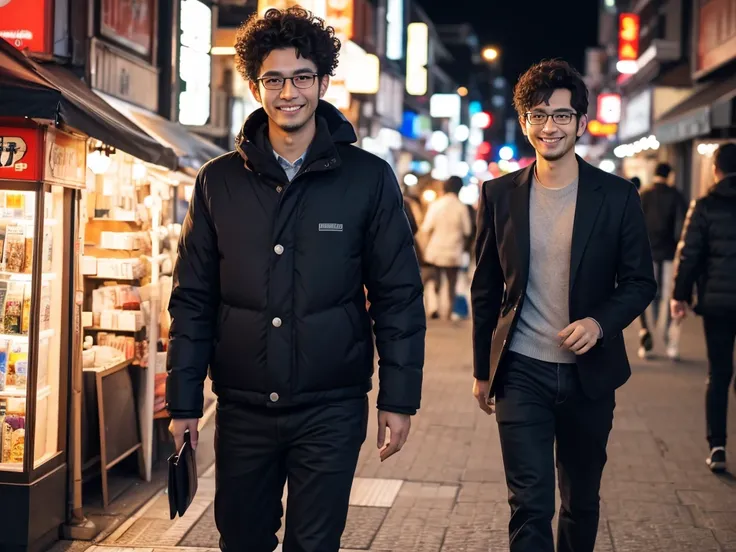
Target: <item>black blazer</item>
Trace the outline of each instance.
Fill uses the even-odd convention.
[[[587,353],[576,358],[584,393],[592,399],[617,388],[627,381],[631,373],[622,336],[623,330],[644,311],[653,299],[657,289],[650,246],[638,192],[631,182],[595,168],[578,157],[579,181],[571,249],[569,312],[572,321],[592,316],[603,329],[603,338]],[[530,240],[529,211],[530,186],[535,163],[524,169],[484,183],[479,204],[476,249],[476,269],[471,288],[473,321],[474,377],[480,380],[490,380],[493,395],[493,380],[500,362],[507,350],[524,301],[528,277]]]

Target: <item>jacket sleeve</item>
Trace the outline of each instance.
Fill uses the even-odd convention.
[[[219,303],[219,257],[216,235],[205,193],[206,178],[201,170],[195,184],[189,208],[182,227],[173,279],[173,288],[169,304],[169,312],[172,318],[167,360],[166,405],[171,418],[200,418],[203,414],[203,387],[211,357],[215,335],[216,316]]]
[[[674,283],[673,296],[675,300],[691,303],[693,287],[701,273],[704,263],[707,245],[707,226],[701,202],[693,201],[685,219],[682,235],[676,252],[674,268]]]
[[[367,290],[379,358],[379,389],[377,405],[380,410],[414,415],[420,406],[425,347],[426,321],[423,298],[423,286],[410,228],[403,206],[403,198],[397,181],[390,166],[385,165],[381,176],[366,242],[364,261],[364,279]]]
[[[617,286],[611,297],[592,312],[589,316],[597,321],[602,329],[603,337],[601,342],[602,346],[619,335],[628,325],[644,311],[655,297],[657,286],[654,275],[652,254],[639,195],[632,184],[629,189],[619,230],[618,254],[616,275]]]
[[[471,295],[473,326],[473,354],[474,376],[477,380],[486,381],[490,379],[490,357],[492,337],[497,324],[505,284],[497,247],[492,207],[489,204],[487,187],[489,183],[485,182],[482,188],[477,216],[477,235],[475,247],[476,267],[471,286]]]

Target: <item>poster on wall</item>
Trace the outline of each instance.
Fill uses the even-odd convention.
[[[102,0],[102,5],[100,25],[100,31],[101,35],[130,49],[143,56],[147,57],[151,55],[153,39],[153,31],[155,23],[155,0]]]
[[[28,50],[32,52],[43,53],[50,53],[50,14],[49,9],[51,4],[46,0],[0,0],[0,37],[4,39],[19,50]]]
[[[39,149],[41,145],[40,132],[36,129],[13,127],[0,127],[0,179],[34,181],[39,180],[41,171],[39,169]]]

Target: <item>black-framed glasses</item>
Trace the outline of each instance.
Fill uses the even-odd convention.
[[[273,90],[281,90],[287,80],[290,80],[295,87],[301,89],[307,89],[313,86],[318,75],[319,74],[301,74],[290,77],[272,76],[262,77],[256,80],[261,82],[266,89]]]
[[[551,117],[554,123],[560,125],[568,125],[576,116],[576,112],[558,112],[550,114],[540,111],[534,111],[532,112],[526,112],[525,115],[527,122],[532,125],[542,125],[546,124],[547,120]]]

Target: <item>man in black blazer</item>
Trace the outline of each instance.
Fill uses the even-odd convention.
[[[631,373],[622,335],[623,330],[646,309],[656,292],[651,253],[639,196],[633,184],[590,165],[575,155],[574,146],[587,127],[588,92],[578,72],[563,61],[545,61],[530,68],[515,87],[514,101],[523,131],[536,151],[536,162],[522,170],[484,183],[480,200],[476,249],[477,266],[472,285],[474,370],[474,394],[484,412],[496,413],[512,513],[509,527],[511,552],[554,552],[551,523],[555,508],[555,448],[562,504],[559,519],[557,552],[593,552],[599,520],[599,490],[615,403],[615,390],[627,381]]]

